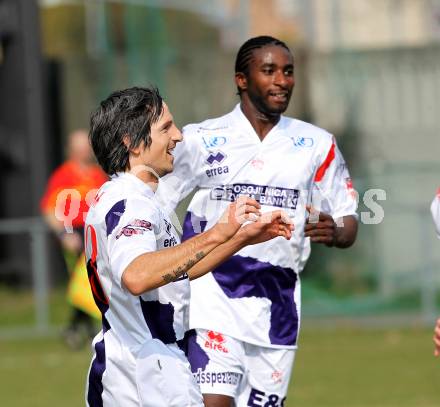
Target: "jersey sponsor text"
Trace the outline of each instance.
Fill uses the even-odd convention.
[[[210,384],[213,386],[218,383],[219,384],[228,384],[237,385],[239,381],[240,377],[240,373],[230,372],[205,372],[199,368],[195,374],[194,372],[194,376],[198,384],[206,384],[204,383]]]
[[[296,209],[299,197],[299,190],[273,186],[238,183],[235,184],[220,186],[213,189],[210,196],[212,200],[224,200],[232,202],[242,195],[247,195],[254,199],[263,205],[278,207],[293,209]]]

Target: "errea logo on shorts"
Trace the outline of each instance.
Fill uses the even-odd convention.
[[[208,331],[207,334],[208,338],[205,342],[204,347],[210,349],[223,352],[225,353],[229,353],[229,351],[225,346],[226,339],[225,338],[223,334],[216,332],[212,331]]]

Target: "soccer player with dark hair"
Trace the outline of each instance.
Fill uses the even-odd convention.
[[[221,117],[186,126],[184,130],[185,140],[175,150],[175,170],[168,180],[174,180],[177,203],[198,186],[189,206],[184,225],[184,240],[213,227],[226,206],[241,196],[250,196],[260,203],[263,212],[282,208],[294,219],[295,231],[291,240],[276,239],[243,249],[201,278],[191,283],[190,326],[196,331],[189,341],[189,360],[208,407],[282,406],[286,396],[296,350],[300,321],[300,288],[299,275],[310,253],[310,242],[343,248],[352,246],[357,233],[356,197],[349,174],[334,137],[326,131],[308,123],[281,115],[288,106],[295,83],[293,56],[285,43],[270,36],[259,36],[246,41],[238,52],[235,65],[235,81],[240,99],[233,111]]]
[[[250,244],[255,244],[276,237],[290,238],[293,226],[280,209],[267,215],[260,215],[260,205],[252,198],[244,198],[229,205],[220,219],[210,230],[181,244],[172,223],[154,195],[160,178],[173,170],[173,150],[182,137],[167,106],[156,89],[132,88],[112,93],[92,115],[90,135],[92,146],[99,163],[111,179],[100,188],[88,213],[85,226],[85,246],[88,276],[95,301],[102,314],[102,330],[93,340],[94,354],[88,376],[85,400],[89,406],[123,406],[162,407],[203,406],[202,396],[183,352],[188,322],[190,289],[189,280],[202,276],[236,251]]]

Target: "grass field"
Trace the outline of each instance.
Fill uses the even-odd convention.
[[[321,327],[310,320],[305,322],[302,332],[293,377],[285,407],[440,407],[440,359],[433,358],[432,333],[430,329],[417,328],[395,329],[370,329],[337,325],[330,327]],[[84,405],[83,398],[85,377],[90,359],[90,348],[75,352],[70,351],[57,336],[49,338],[25,338],[20,340],[0,339],[0,371],[1,405],[11,407],[57,406],[70,407]],[[0,323],[4,326],[5,322],[18,319],[17,310],[8,309],[10,304],[16,303],[16,293],[14,301],[8,302],[4,295],[0,301]],[[67,307],[58,305],[54,314],[56,320],[67,314]],[[62,296],[58,294],[54,297],[57,303]]]
[[[431,334],[430,330],[372,330],[340,328],[336,329],[319,329],[315,327],[304,327],[301,339],[301,348],[298,354],[286,407],[440,407],[440,360],[432,357]],[[10,407],[59,406],[70,407],[83,405],[84,381],[90,358],[90,349],[74,352],[67,349],[58,338],[0,341],[0,376],[2,405]]]

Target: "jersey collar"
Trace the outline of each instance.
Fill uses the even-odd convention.
[[[130,184],[134,188],[140,193],[144,196],[149,197],[149,198],[154,197],[155,193],[151,186],[144,182],[134,175],[130,173],[126,172],[119,172],[114,175],[110,176],[112,180],[120,180]]]
[[[239,102],[235,107],[231,113],[231,118],[235,126],[239,127],[243,130],[248,134],[252,135],[254,137],[261,143],[260,139],[246,116],[244,115]],[[276,125],[271,129],[264,139],[263,142],[268,139],[279,130],[283,129],[286,125],[286,118],[281,115],[280,119]]]

